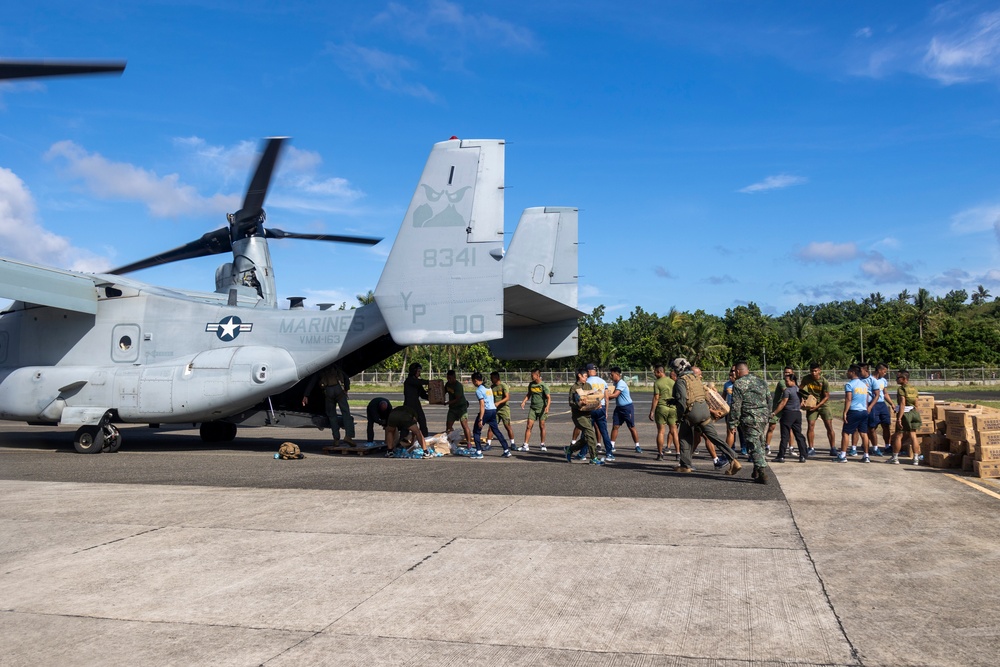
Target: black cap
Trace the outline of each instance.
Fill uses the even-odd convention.
[[[596,365],[592,363],[588,363],[586,366],[586,370],[590,371],[591,370],[595,370],[597,369]]]

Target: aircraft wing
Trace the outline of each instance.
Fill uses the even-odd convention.
[[[96,314],[98,300],[95,281],[93,277],[73,272],[29,264],[0,257],[0,297],[67,310],[92,314]]]

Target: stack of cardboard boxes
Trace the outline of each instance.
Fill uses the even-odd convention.
[[[979,477],[1000,478],[1000,410],[972,404],[962,404],[934,401],[932,397],[921,395],[917,402],[923,424],[918,433],[918,444],[925,459],[932,468],[960,468]],[[930,420],[925,414],[925,409],[929,412]]]

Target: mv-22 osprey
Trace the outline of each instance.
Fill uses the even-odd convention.
[[[267,239],[301,238],[373,244],[378,239],[289,233],[266,227],[263,201],[283,140],[269,139],[239,211],[228,216],[229,224],[179,248],[103,274],[85,274],[0,258],[0,296],[16,301],[0,315],[0,419],[52,425],[76,425],[75,449],[83,454],[117,450],[121,445],[120,423],[159,424],[200,423],[204,441],[232,440],[239,424],[273,423],[274,405],[270,397],[301,394],[301,383],[335,362],[352,375],[408,345],[488,343],[499,358],[538,359],[575,355],[577,348],[577,214],[576,208],[526,208],[505,254],[503,241],[504,141],[453,139],[434,144],[375,291],[375,303],[344,311],[306,309],[300,301],[279,310]],[[232,260],[216,270],[214,293],[193,292],[146,284],[123,275],[152,265],[232,251]]]

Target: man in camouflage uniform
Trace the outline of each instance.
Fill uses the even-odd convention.
[[[680,448],[679,465],[674,471],[685,473],[693,473],[692,460],[692,444],[697,435],[703,433],[705,437],[730,458],[730,462],[725,474],[734,475],[742,467],[736,454],[721,436],[714,423],[714,415],[710,412],[705,396],[705,392],[701,379],[692,372],[692,367],[686,359],[678,358],[671,362],[671,367],[678,376],[673,388],[672,403],[677,409]]]
[[[742,428],[754,466],[753,479],[762,484],[768,484],[767,465],[764,453],[764,438],[771,412],[768,405],[769,393],[765,380],[750,374],[746,361],[739,361],[736,365],[737,377],[733,386],[733,400],[727,420],[728,430],[727,439],[734,439],[737,426]]]

